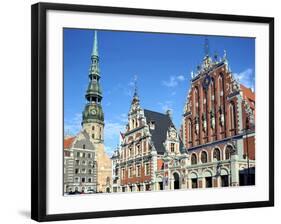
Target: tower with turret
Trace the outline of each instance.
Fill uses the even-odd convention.
[[[104,115],[101,102],[102,102],[102,91],[100,83],[100,73],[99,62],[98,45],[97,32],[95,31],[93,48],[91,56],[91,65],[89,71],[89,83],[85,95],[87,102],[85,106],[84,110],[82,114],[82,128],[88,132],[93,142],[96,143],[102,144],[104,140]]]
[[[102,91],[100,81],[99,57],[97,31],[95,31],[93,47],[91,55],[91,63],[88,76],[89,80],[88,86],[85,93],[86,103],[82,115],[82,129],[76,136],[64,138],[64,150],[66,163],[70,166],[66,167],[64,184],[65,188],[65,193],[75,192],[86,193],[107,192],[111,192],[112,166],[111,161],[105,150],[104,143],[104,115],[102,107]]]

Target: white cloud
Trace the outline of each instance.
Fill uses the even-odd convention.
[[[126,123],[128,122],[128,118],[126,113],[122,113],[120,116],[120,118],[119,118],[121,122]]]
[[[118,140],[120,132],[121,131],[125,130],[124,129],[124,125],[120,123],[117,122],[105,121],[104,134],[105,140],[112,140],[116,139],[116,136]]]
[[[178,75],[180,76],[177,76],[177,79],[180,81],[184,81],[185,79],[186,78],[182,75]]]
[[[135,83],[132,81],[131,80],[128,84],[128,86],[133,87],[135,86]]]
[[[105,151],[109,154],[110,158],[112,156],[116,148],[110,147],[112,146],[105,145],[104,148],[105,146]]]
[[[186,78],[182,75],[178,75],[180,76],[170,76],[168,81],[164,81],[166,80],[162,81],[162,83],[163,85],[169,87],[176,87],[179,83],[180,82],[184,81],[185,79]]]
[[[169,110],[173,111],[172,107],[173,105],[172,101],[163,101],[165,102],[161,102],[157,103],[160,105],[162,111],[165,112],[168,110]]]
[[[112,155],[112,154],[116,148],[119,143],[120,139],[120,132],[124,132],[124,129],[125,125],[121,123],[117,122],[113,122],[109,120],[107,120],[106,122],[105,120],[104,132],[105,148],[106,152]]]
[[[255,83],[255,76],[253,72],[253,69],[252,68],[248,68],[243,71],[239,73],[233,73],[234,77],[242,84],[249,88],[250,88],[254,87]]]
[[[82,113],[75,113],[75,114],[72,119],[66,119],[64,122],[64,132],[65,134],[74,135],[78,133],[81,129]]]

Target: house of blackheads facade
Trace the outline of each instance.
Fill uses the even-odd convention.
[[[212,57],[206,54],[201,64],[197,68],[196,73],[192,73],[190,87],[185,104],[181,128],[178,132],[173,124],[170,110],[165,114],[144,109],[140,106],[140,101],[136,89],[128,115],[128,123],[120,145],[112,156],[112,192],[148,191],[199,188],[255,185],[255,95],[253,91],[239,83],[235,78],[230,70],[228,60],[225,52],[223,58],[219,60],[217,56]]]

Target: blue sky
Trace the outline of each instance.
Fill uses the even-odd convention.
[[[181,123],[184,104],[190,86],[191,70],[195,71],[197,65],[201,63],[204,56],[204,50],[205,36],[180,34],[165,34],[134,32],[110,31],[98,30],[98,43],[100,60],[101,82],[103,93],[103,99],[102,103],[105,116],[105,148],[110,155],[119,141],[119,131],[123,131],[126,124],[134,87],[134,77],[137,76],[138,93],[140,98],[142,107],[148,109],[164,113],[167,109],[171,109],[173,113],[173,121],[178,129]],[[88,73],[91,62],[90,58],[93,45],[94,30],[64,29],[64,117],[65,133],[74,135],[79,132],[81,125],[81,117],[86,101],[84,96],[88,83]],[[220,58],[223,54],[226,49],[232,73],[246,86],[254,88],[255,82],[255,40],[251,38],[243,38],[208,36],[210,54],[213,55],[216,51]]]

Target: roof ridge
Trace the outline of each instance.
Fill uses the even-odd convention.
[[[143,109],[149,112],[157,113],[165,116],[169,116],[167,114],[159,112],[146,109]]]

